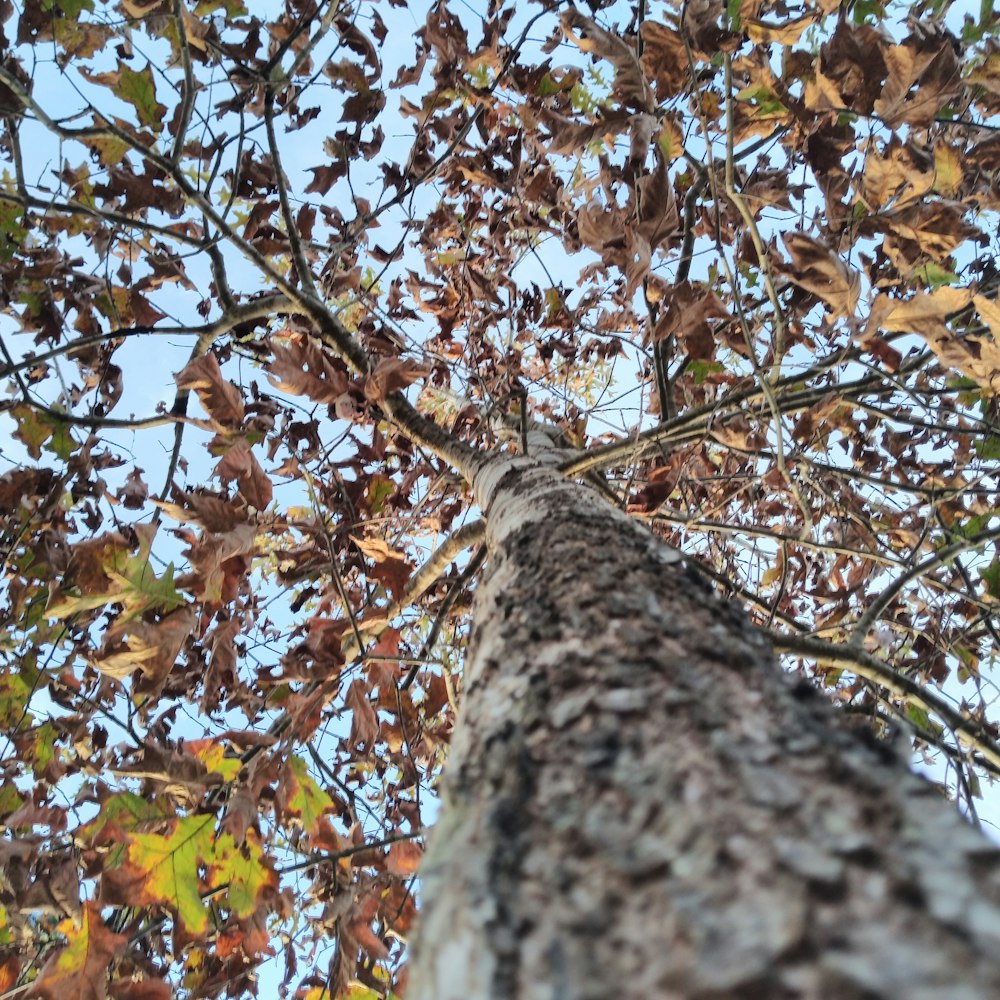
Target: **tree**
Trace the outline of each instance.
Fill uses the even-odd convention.
[[[237,0],[38,0],[2,5],[0,247],[8,466],[0,475],[4,536],[0,934],[0,996],[117,998],[204,997],[283,989],[296,997],[603,997],[617,989],[661,997],[994,997],[999,989],[997,850],[906,764],[914,751],[943,763],[969,818],[1000,761],[991,697],[1000,566],[996,537],[1000,312],[996,252],[1000,23],[987,3],[975,18],[949,4],[714,2],[491,5],[482,16],[447,6],[290,0],[266,14]],[[415,881],[438,801],[430,792],[447,757],[440,818]]]

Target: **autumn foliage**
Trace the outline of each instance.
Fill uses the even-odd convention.
[[[0,4],[0,327],[4,464],[0,471],[4,636],[0,650],[0,997],[138,1000],[286,992],[300,1000],[402,994],[421,848],[461,694],[470,600],[484,555],[469,474],[492,452],[526,447],[538,425],[565,451],[564,465],[697,561],[807,675],[875,731],[905,719],[919,751],[948,762],[959,796],[973,809],[981,776],[1000,773],[991,671],[997,653],[1000,322],[997,226],[1000,201],[1000,24],[990,5],[766,0],[479,4],[293,0],[259,5],[233,0],[3,0]]]

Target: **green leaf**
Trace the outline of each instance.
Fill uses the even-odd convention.
[[[931,720],[926,710],[917,704],[907,703],[906,714],[907,719],[920,729],[926,732],[931,730]]]
[[[9,261],[22,245],[28,232],[24,224],[24,212],[20,206],[12,202],[1,202],[0,207],[0,261]]]
[[[114,598],[126,605],[122,620],[133,618],[153,609],[169,611],[182,606],[185,602],[183,596],[178,592],[174,583],[174,565],[170,563],[160,578],[156,576],[147,557],[143,555],[128,556],[121,571],[108,567],[107,571],[110,578],[119,584],[120,589]]]
[[[308,764],[302,759],[294,755],[288,759],[282,782],[282,810],[285,815],[298,818],[307,833],[312,833],[323,814],[333,807],[333,800],[318,784],[308,772]]]
[[[26,447],[30,456],[36,460],[40,458],[43,446],[62,460],[67,460],[76,449],[76,444],[71,435],[68,425],[57,417],[23,404],[12,408],[11,413],[18,425],[15,435]]]
[[[932,290],[955,283],[959,280],[958,275],[935,263],[929,262],[919,266],[913,270],[912,276],[918,280],[925,286]]]
[[[148,63],[144,70],[134,71],[119,61],[118,84],[114,91],[119,97],[131,104],[136,110],[140,124],[150,127],[157,132],[162,129],[166,108],[157,102],[154,81],[151,67]]]
[[[995,554],[992,562],[987,568],[979,570],[980,576],[986,584],[987,593],[993,598],[1000,599],[1000,558]]]
[[[58,732],[50,722],[47,721],[32,732],[34,744],[33,749],[33,758],[30,762],[32,768],[36,775],[45,769],[55,759],[55,742],[58,736]]]
[[[985,437],[976,439],[974,443],[974,448],[977,456],[984,460],[991,461],[1000,459],[1000,435],[989,434]]]
[[[694,359],[688,365],[688,369],[694,376],[696,384],[701,385],[712,374],[724,372],[724,367],[721,363],[714,361],[708,361],[700,359]]]
[[[41,457],[41,447],[53,433],[51,423],[42,419],[38,410],[25,405],[17,405],[10,411],[18,426],[14,434],[25,446],[30,457],[36,460]]]
[[[210,874],[210,882],[213,887],[227,886],[227,902],[235,914],[243,919],[251,916],[258,907],[263,894],[278,887],[278,877],[262,851],[258,834],[250,828],[242,849],[238,848],[232,836],[224,833],[217,842],[216,849],[221,862]]]
[[[170,611],[180,607],[185,603],[184,597],[177,591],[174,581],[174,565],[170,563],[161,577],[157,577],[145,551],[133,556],[118,546],[109,546],[102,567],[111,584],[106,589],[63,596],[48,607],[45,612],[49,618],[62,619],[113,603],[124,605],[119,621],[125,622],[152,610]]]
[[[8,781],[2,786],[0,786],[0,818],[8,816],[17,810],[23,804],[24,799],[13,784]]]
[[[989,513],[990,514],[975,515],[971,516],[961,524],[956,523],[950,526],[952,534],[962,538],[971,538],[986,530],[991,519],[996,515]]]
[[[740,33],[742,30],[742,22],[740,13],[741,7],[741,0],[728,0],[727,5],[727,18],[729,30],[735,33]]]
[[[213,890],[227,889],[227,903],[239,917],[248,917],[254,913],[263,894],[278,889],[278,877],[262,850],[257,835],[249,830],[244,846],[239,847],[230,833],[215,837],[215,818],[211,815],[196,815],[175,820],[169,833],[134,833],[128,843],[126,864],[108,873],[112,880],[129,891],[137,904],[164,904],[170,907],[188,932],[202,935],[209,929],[209,908],[203,897]]]
[[[396,486],[392,480],[379,474],[374,474],[369,482],[367,489],[369,500],[370,513],[374,516],[380,514],[387,498],[395,492]]]
[[[170,834],[134,833],[127,851],[129,862],[138,869],[142,880],[137,880],[138,902],[167,904],[174,910],[186,929],[195,933],[202,933],[208,929],[208,911],[201,897],[199,867],[214,859],[214,817],[209,815],[181,817]]]
[[[83,11],[92,12],[94,8],[93,0],[42,0],[41,9],[45,12],[57,11],[71,20],[78,20],[80,15]]]

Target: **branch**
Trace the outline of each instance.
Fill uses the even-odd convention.
[[[171,162],[178,164],[183,151],[184,142],[193,112],[196,90],[187,35],[183,15],[183,0],[173,0],[173,16],[178,38],[178,46],[180,51],[184,76],[184,86],[177,129],[171,154]]]
[[[563,463],[558,468],[567,475],[577,476],[591,470],[606,469],[624,460],[633,461],[657,444],[675,444],[705,436],[710,420],[718,421],[739,412],[756,416],[756,411],[748,411],[748,406],[760,404],[766,397],[762,386],[757,385],[731,393],[692,409],[675,419],[638,433],[625,440],[592,448],[581,456]],[[782,413],[790,413],[811,407],[834,392],[841,394],[864,391],[887,393],[896,390],[896,386],[884,387],[887,376],[880,372],[834,387],[821,386],[781,395],[781,390],[801,385],[830,368],[854,357],[855,352],[839,351],[801,373],[783,378],[772,386]],[[906,373],[923,364],[922,355],[903,363],[896,375]]]
[[[855,624],[846,647],[853,652],[861,649],[865,638],[882,614],[895,599],[906,584],[930,570],[954,557],[987,541],[1000,538],[1000,528],[983,532],[941,548],[903,573],[893,582],[872,598],[868,607]]]
[[[358,630],[363,636],[372,633],[379,634],[407,607],[415,602],[435,583],[442,573],[458,554],[465,549],[482,543],[486,534],[485,522],[480,518],[454,531],[410,578],[401,597],[374,616],[368,617],[358,623]],[[343,650],[348,661],[360,654],[362,649],[346,645]]]
[[[775,633],[767,630],[760,630],[767,636],[777,651],[800,654],[820,661],[844,665],[859,676],[886,689],[935,715],[965,743],[979,753],[995,768],[1000,768],[1000,747],[983,726],[954,709],[941,697],[926,689],[915,681],[899,673],[875,657],[860,649],[827,642],[810,637]]]

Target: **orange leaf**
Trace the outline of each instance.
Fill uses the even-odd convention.
[[[423,850],[418,844],[408,841],[392,844],[387,858],[386,867],[390,873],[401,876],[410,875],[417,871],[423,855]]]
[[[32,990],[32,995],[40,1000],[105,1000],[108,964],[125,948],[127,940],[124,936],[113,933],[104,923],[100,916],[100,905],[89,900],[85,905],[79,925],[69,918],[58,924],[58,931],[65,936],[67,943],[44,967]]]

